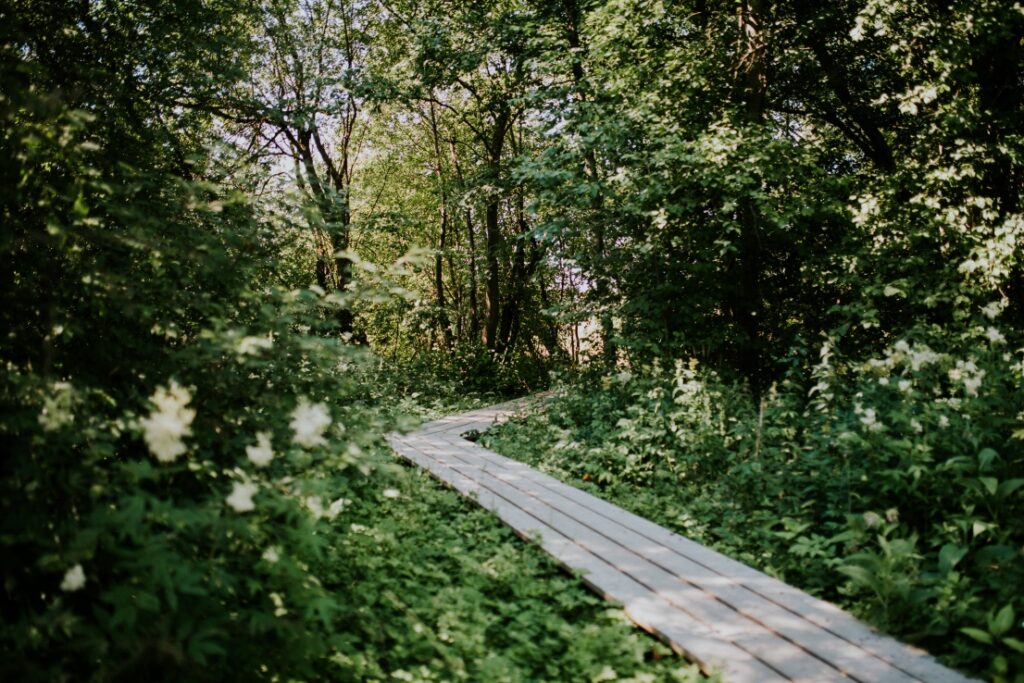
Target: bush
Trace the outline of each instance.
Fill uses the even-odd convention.
[[[919,328],[892,342],[879,357],[862,360],[841,356],[836,343],[825,344],[812,368],[795,367],[755,406],[742,389],[690,364],[658,365],[570,384],[543,416],[499,428],[484,439],[500,451],[523,459],[823,597],[839,602],[888,632],[927,647],[953,665],[1001,680],[1012,680],[1024,670],[1021,626],[1015,620],[1024,610],[1017,588],[1024,580],[1024,563],[1019,552],[1024,534],[1024,451],[1020,421],[1024,412],[1024,363],[995,321],[984,318],[961,337],[939,328]]]
[[[0,478],[0,571],[3,577],[2,675],[5,680],[213,680],[307,676],[331,646],[332,622],[344,603],[343,594],[325,590],[312,568],[325,549],[324,523],[359,494],[379,460],[366,453],[386,427],[369,406],[369,395],[360,375],[361,353],[332,336],[326,311],[343,303],[312,290],[278,286],[275,242],[291,228],[229,188],[245,181],[227,150],[207,151],[202,124],[164,130],[154,118],[141,124],[75,104],[76,90],[46,90],[51,75],[40,62],[29,68],[10,54],[21,42],[5,45],[1,110],[0,165],[3,169],[0,309],[5,335],[0,339],[3,469]],[[153,35],[166,28],[164,6],[151,15]],[[136,148],[121,148],[129,136]]]

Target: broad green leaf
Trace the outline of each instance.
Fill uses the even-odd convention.
[[[992,636],[987,632],[973,627],[960,628],[960,631],[966,635],[979,642],[991,645],[993,642]]]
[[[1015,618],[1015,613],[1011,604],[1007,604],[997,612],[995,616],[989,620],[989,631],[995,636],[1000,636],[1008,632],[1013,626]]]

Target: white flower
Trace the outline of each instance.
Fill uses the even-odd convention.
[[[1006,305],[1005,301],[1000,300],[991,302],[981,309],[983,314],[989,319],[993,320],[1001,314]]]
[[[863,516],[865,523],[869,528],[877,526],[882,523],[882,518],[875,512],[870,511],[864,513]]]
[[[948,427],[950,423],[948,417],[944,415],[941,415],[938,420],[938,426],[943,429]]]
[[[256,508],[252,499],[258,490],[257,484],[246,482],[235,482],[231,493],[226,499],[227,504],[236,512],[240,513],[249,512]]]
[[[281,593],[270,593],[270,600],[273,604],[273,616],[283,616],[289,612],[285,607],[285,599],[281,597]]]
[[[269,337],[264,337],[246,336],[239,341],[237,348],[238,355],[257,355],[260,350],[269,350],[273,345],[273,339]]]
[[[83,568],[79,563],[67,570],[60,585],[61,590],[68,592],[73,592],[81,589],[86,584],[86,579]]]
[[[276,548],[272,547],[268,547],[263,553],[261,557],[264,561],[272,564],[278,562],[280,558],[279,554]]]
[[[924,365],[939,362],[942,357],[926,346],[919,350],[914,350],[909,353],[912,370],[916,372]]]
[[[911,419],[910,425],[914,432],[919,434],[923,432],[923,428],[921,424],[915,419]]]
[[[899,390],[906,393],[910,391],[912,386],[912,382],[907,379],[903,379],[898,382],[898,386]]]
[[[990,343],[994,345],[1005,344],[1006,340],[1003,334],[997,328],[989,326],[986,331],[985,334]]]
[[[194,410],[185,407],[192,399],[188,391],[172,380],[168,388],[158,387],[150,400],[156,406],[149,416],[139,421],[144,431],[144,438],[152,454],[161,462],[172,462],[187,451],[182,439],[192,434],[190,426],[196,414]]]
[[[977,396],[979,389],[986,374],[985,370],[979,369],[973,360],[965,361],[956,361],[956,367],[949,370],[948,373],[950,380],[955,382],[962,381],[965,389],[965,393],[969,396]]]
[[[72,405],[74,398],[74,394],[72,390],[72,385],[66,382],[58,382],[53,385],[53,395],[45,397],[43,407],[38,416],[38,421],[45,431],[55,431],[75,420],[72,410]]]
[[[890,523],[894,523],[898,522],[899,518],[899,513],[898,508],[893,508],[888,509],[885,513],[885,517],[886,521]]]
[[[323,506],[322,498],[319,496],[310,496],[305,498],[304,502],[307,509],[309,509],[315,519],[319,520],[320,518],[324,517],[326,512]]]
[[[903,340],[899,340],[894,346],[895,350],[905,354],[910,354],[910,347],[907,341]]]
[[[876,412],[873,408],[868,408],[863,411],[863,415],[860,419],[860,422],[870,431],[874,432],[881,431],[884,427],[881,423],[877,421]]]
[[[341,498],[340,498],[333,501],[330,505],[326,514],[328,519],[333,520],[341,513],[345,505],[351,501]]]
[[[256,434],[257,444],[246,446],[246,454],[248,459],[257,467],[265,467],[270,463],[274,456],[270,439],[271,436],[269,432],[260,432]]]
[[[386,498],[392,499],[396,499],[400,497],[400,493],[397,489],[389,488],[384,490],[382,495]]]
[[[305,506],[316,520],[323,518],[333,521],[342,511],[345,505],[352,501],[342,498],[332,501],[326,509],[324,506],[322,496],[310,496],[305,498],[303,502]]]
[[[326,444],[326,439],[322,436],[331,423],[331,417],[327,406],[323,403],[310,404],[307,398],[302,398],[291,414],[292,418],[290,426],[294,433],[293,442],[308,448]]]
[[[888,377],[882,377],[878,379],[878,383],[883,386],[887,386],[888,385],[890,381]]]

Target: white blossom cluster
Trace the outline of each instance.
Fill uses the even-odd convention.
[[[43,406],[38,417],[38,422],[45,431],[56,431],[72,422],[74,418],[72,407],[74,396],[72,385],[66,382],[58,382],[53,385],[53,391],[51,395],[44,398]]]
[[[258,492],[259,488],[255,483],[249,482],[234,482],[232,492],[226,499],[227,504],[236,512],[240,513],[251,512],[256,508],[252,497]]]
[[[273,346],[273,339],[269,337],[246,336],[241,339],[238,344],[236,350],[239,355],[246,355],[253,356],[258,355],[261,350],[270,350]]]
[[[257,467],[266,467],[270,463],[274,456],[271,444],[271,434],[268,432],[260,432],[256,434],[257,441],[256,445],[252,445],[246,446],[246,455],[250,462]]]
[[[172,463],[187,451],[184,439],[192,435],[191,427],[197,412],[188,407],[192,399],[190,391],[173,380],[166,386],[159,386],[150,398],[153,407],[149,415],[139,420],[145,442],[153,455],[160,463]],[[303,397],[291,414],[290,426],[293,432],[293,443],[309,448],[326,444],[325,433],[333,422],[326,403],[312,403]],[[73,420],[70,410],[72,393],[70,384],[62,383],[54,386],[54,395],[46,399],[39,420],[44,428],[51,431]],[[246,478],[232,483],[231,493],[223,500],[236,513],[247,513],[255,510],[254,496],[261,490],[258,484]],[[275,457],[272,445],[272,433],[268,431],[256,432],[255,443],[245,446],[246,458],[257,468],[267,467]],[[325,506],[319,496],[304,498],[303,505],[317,518],[335,519],[350,501],[340,498]],[[68,592],[79,590],[85,583],[84,571],[80,565],[76,565],[67,571],[60,588]],[[252,338],[248,343],[244,339],[239,348],[240,353],[254,353],[259,349],[269,348],[270,339]],[[265,560],[272,563],[278,561],[279,555],[277,549],[271,548],[263,555]]]
[[[329,410],[324,403],[310,403],[307,398],[302,398],[291,414],[292,419],[290,425],[293,432],[293,442],[303,447],[310,448],[327,444],[323,435],[332,422]]]
[[[923,344],[912,344],[905,340],[900,340],[893,345],[882,358],[871,359],[864,364],[864,369],[876,375],[878,384],[884,386],[895,384],[901,393],[909,396],[914,392],[916,379],[906,370],[916,373],[929,366],[941,366],[953,387],[962,387],[963,395],[937,399],[935,403],[947,406],[954,411],[959,411],[965,397],[978,397],[985,380],[987,371],[979,367],[975,358],[955,359],[948,354],[938,353]],[[876,409],[856,404],[854,410],[863,429],[869,432],[879,432],[887,428],[879,418]],[[987,329],[976,327],[973,332],[995,346],[1007,343],[1000,331],[992,326]],[[1004,302],[993,302],[982,310],[988,317],[993,318],[1001,313]],[[935,424],[941,429],[947,429],[951,424],[948,415],[939,415]],[[917,419],[911,419],[909,425],[914,433],[923,433],[924,427]],[[891,374],[903,372],[902,376]]]
[[[306,398],[301,398],[291,414],[290,427],[293,433],[292,442],[300,446],[309,448],[326,444],[325,432],[333,422],[327,405],[323,402],[312,403]],[[259,485],[246,478],[233,484],[232,492],[225,499],[226,504],[237,513],[251,512],[256,508],[253,498],[259,490]],[[256,443],[245,446],[246,458],[257,468],[267,467],[275,456],[272,445],[272,433],[265,431],[256,433]],[[300,499],[302,504],[316,520],[323,518],[333,521],[350,501],[340,498],[326,505],[320,496],[305,496]],[[272,563],[278,560],[277,550],[269,549],[263,558]],[[291,481],[287,476],[281,483]]]
[[[986,371],[977,367],[976,363],[972,360],[963,361],[958,359],[954,368],[951,368],[948,372],[949,379],[953,382],[963,382],[965,393],[969,396],[977,396],[984,377],[986,375]]]
[[[172,380],[169,387],[158,387],[150,400],[155,407],[149,416],[139,421],[144,433],[144,438],[151,452],[158,461],[166,463],[172,462],[187,451],[183,439],[191,434],[191,426],[196,414],[194,410],[186,407],[192,398],[188,390],[182,387]]]
[[[74,592],[83,588],[86,582],[86,578],[82,564],[77,564],[67,570],[60,585],[61,590],[67,592]]]
[[[885,429],[884,424],[878,420],[875,408],[863,408],[860,404],[856,404],[854,410],[855,414],[857,414],[861,423],[868,432],[878,432]]]
[[[327,508],[324,507],[323,500],[321,496],[309,496],[304,499],[303,503],[315,519],[325,518],[332,521],[340,514],[344,507],[352,501],[343,498],[339,498],[331,502]]]

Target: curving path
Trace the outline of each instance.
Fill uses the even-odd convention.
[[[480,432],[541,400],[533,397],[447,417],[426,424],[415,433],[387,437],[394,451],[495,513],[519,535],[536,543],[605,598],[621,604],[633,621],[709,671],[720,671],[727,682],[742,683],[857,681],[861,683],[960,683],[970,680],[941,665],[924,652],[880,634],[838,608],[708,548],[518,462],[499,455],[461,437],[468,432]]]

